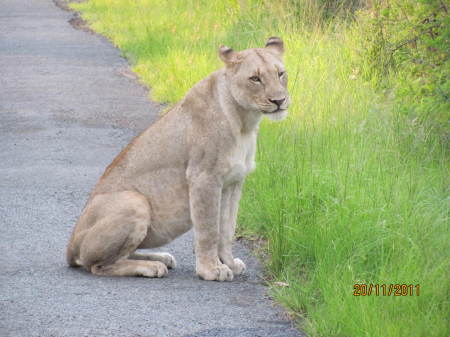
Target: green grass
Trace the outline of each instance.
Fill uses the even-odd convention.
[[[290,92],[293,100],[288,119],[281,123],[264,122],[261,126],[258,146],[257,169],[247,180],[239,214],[241,234],[262,236],[267,239],[267,269],[272,279],[287,282],[290,287],[272,287],[273,294],[298,318],[298,324],[312,336],[376,337],[399,336],[448,336],[449,237],[448,216],[448,154],[439,137],[429,129],[405,117],[401,112],[405,107],[391,103],[392,92],[381,93],[375,87],[380,80],[373,76],[369,82],[359,75],[368,71],[358,53],[359,29],[356,24],[315,28],[314,22],[305,23],[289,14],[282,5],[264,5],[259,1],[210,1],[92,0],[72,6],[82,13],[93,29],[111,38],[131,61],[136,72],[152,89],[152,98],[166,102],[178,101],[191,86],[221,65],[216,50],[222,43],[237,49],[262,46],[267,36],[282,35],[286,45],[286,64],[290,78]],[[391,284],[420,284],[420,296],[353,296],[354,283]],[[396,80],[383,77],[383,83]]]

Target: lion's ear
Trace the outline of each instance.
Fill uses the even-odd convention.
[[[220,58],[225,64],[230,65],[237,62],[236,52],[234,50],[229,47],[222,45],[219,49],[219,56]]]
[[[284,52],[284,44],[281,38],[277,37],[270,37],[267,41],[265,47],[273,51],[279,55],[282,56]]]

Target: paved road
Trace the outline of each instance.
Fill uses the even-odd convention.
[[[119,51],[103,38],[74,28],[67,22],[73,14],[60,10],[49,0],[1,0],[0,7],[0,337],[58,336],[109,336],[170,336],[291,337],[299,335],[284,318],[281,310],[268,299],[265,288],[259,281],[255,259],[239,244],[236,250],[249,264],[248,274],[230,283],[206,282],[195,278],[191,233],[183,236],[164,249],[178,257],[178,268],[162,279],[96,277],[81,270],[68,268],[65,263],[64,252],[68,237],[90,191],[106,166],[133,136],[157,118],[160,107],[147,99],[148,92],[129,76],[129,68]]]

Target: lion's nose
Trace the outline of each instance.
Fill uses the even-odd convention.
[[[285,98],[281,99],[274,100],[270,99],[269,100],[269,101],[277,105],[278,108],[282,105],[285,100]]]

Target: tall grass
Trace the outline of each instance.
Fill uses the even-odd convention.
[[[239,214],[241,233],[266,237],[268,254],[267,269],[273,278],[288,283],[288,287],[273,286],[272,293],[288,307],[303,328],[312,336],[447,336],[449,270],[448,185],[448,162],[445,149],[437,137],[399,112],[402,108],[390,102],[390,96],[375,90],[376,77],[369,81],[358,75],[368,71],[358,54],[360,29],[355,25],[321,25],[305,21],[312,16],[292,15],[285,2],[270,5],[261,1],[214,1],[92,0],[75,6],[97,31],[111,38],[131,61],[141,79],[152,87],[152,98],[175,103],[196,82],[221,65],[216,55],[217,47],[222,43],[237,49],[260,46],[268,36],[281,35],[286,43],[286,64],[290,78],[290,91],[293,101],[287,121],[277,124],[266,122],[262,124],[258,144],[257,169],[247,180]],[[420,285],[420,296],[353,296],[354,283]]]

